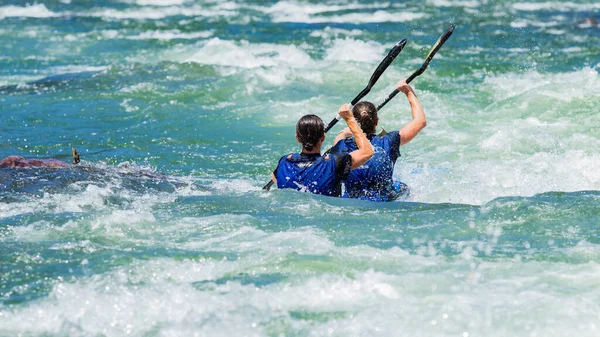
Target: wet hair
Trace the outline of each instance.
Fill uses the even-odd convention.
[[[377,114],[377,109],[373,103],[366,101],[361,101],[354,106],[352,110],[354,116],[363,131],[368,134],[371,133],[375,133],[378,119]]]
[[[312,114],[301,117],[296,126],[296,133],[298,138],[302,144],[304,149],[308,151],[312,151],[315,145],[321,140],[324,135],[324,124],[321,118]]]

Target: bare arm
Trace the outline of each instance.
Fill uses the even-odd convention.
[[[358,149],[350,153],[352,160],[352,165],[351,169],[353,170],[361,166],[370,159],[373,155],[374,151],[372,146],[366,136],[362,131],[349,108],[349,104],[345,104],[340,107],[339,114],[346,122],[353,136],[358,147]]]
[[[334,147],[339,141],[348,137],[352,136],[352,133],[348,127],[346,128],[345,128],[337,134],[333,142]]]
[[[404,80],[398,83],[398,90],[402,92],[406,95],[411,106],[412,120],[401,128],[399,132],[401,139],[401,146],[411,141],[426,125],[426,118],[422,107],[419,100],[416,95],[413,89]]]

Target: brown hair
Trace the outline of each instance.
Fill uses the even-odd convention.
[[[301,117],[296,126],[296,133],[298,138],[306,150],[312,151],[314,147],[321,139],[324,135],[324,124],[321,118],[312,114]]]
[[[361,101],[354,106],[352,110],[354,116],[364,133],[370,134],[376,132],[376,126],[378,121],[377,110],[374,104],[370,102],[366,101]]]

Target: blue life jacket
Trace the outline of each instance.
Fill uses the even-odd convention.
[[[288,188],[329,196],[341,196],[341,183],[343,179],[346,179],[351,168],[352,162],[351,155],[347,154],[334,154],[323,156],[316,154],[312,155],[298,154],[294,154],[283,156],[280,160],[274,174],[277,181],[277,185],[279,189]]]
[[[395,163],[399,156],[400,136],[397,130],[380,137],[373,134],[367,136],[373,146],[374,152],[373,157],[360,167],[350,172],[349,177],[344,181],[345,188],[344,197],[357,198],[365,200],[378,201],[392,201],[409,193],[408,187],[404,184],[399,182],[394,182],[392,177]],[[348,153],[358,149],[354,139],[350,137],[341,140],[332,148],[331,153]]]

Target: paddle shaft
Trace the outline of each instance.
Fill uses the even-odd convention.
[[[384,106],[400,92],[398,89],[395,89],[383,102],[378,105],[377,110],[378,112]],[[407,84],[410,84],[411,81],[419,75],[424,72],[424,69],[420,68],[419,70],[415,72],[406,80]]]

